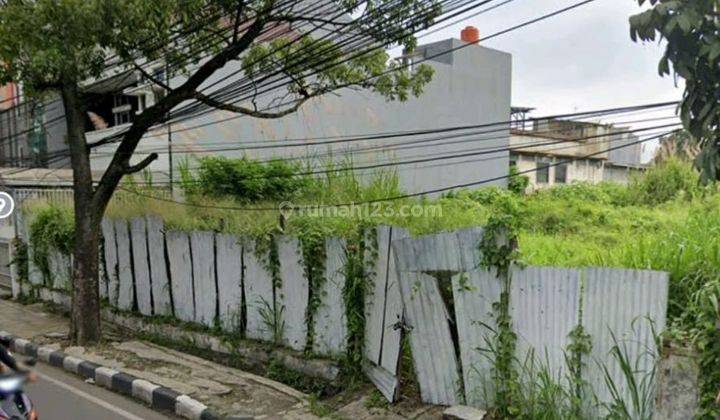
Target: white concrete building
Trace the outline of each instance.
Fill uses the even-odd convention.
[[[511,150],[510,164],[515,166],[520,173],[530,179],[530,190],[546,188],[555,185],[577,182],[598,183],[604,181],[627,183],[633,175],[645,171],[645,166],[642,162],[642,149],[636,135],[627,133],[627,129],[608,125],[562,120],[545,120],[536,122],[530,129],[514,128],[511,132],[510,142]],[[618,148],[624,144],[629,147]]]
[[[431,156],[444,158],[430,163],[405,164],[396,167],[402,189],[412,193],[445,188],[454,185],[474,182],[489,178],[499,178],[493,185],[505,186],[508,167],[509,128],[494,130],[492,134],[469,136],[470,142],[428,141],[413,145],[402,144],[419,139],[431,140],[432,136],[379,138],[368,141],[337,142],[330,145],[317,145],[330,136],[341,139],[359,135],[440,129],[461,126],[501,123],[510,120],[511,78],[511,55],[478,45],[468,45],[457,38],[418,46],[411,58],[416,62],[422,60],[435,70],[434,77],[420,97],[411,97],[407,102],[389,102],[379,95],[356,89],[345,89],[309,101],[298,112],[276,120],[255,119],[223,111],[211,110],[206,114],[171,126],[173,153],[173,178],[178,179],[177,162],[212,155],[238,158],[244,156],[262,160],[278,158],[308,158],[319,166],[323,166],[329,157],[340,160],[351,157],[355,166],[395,163]],[[96,102],[105,104],[105,108],[90,111],[102,116],[108,127],[87,132],[88,143],[94,143],[126,127],[134,112],[152,100],[152,90],[143,87],[137,76],[106,84],[107,98]],[[168,127],[163,126],[151,132],[141,142],[132,163],[139,161],[153,151],[161,155],[150,167],[155,181],[167,180],[170,172]],[[93,148],[91,159],[93,170],[103,170],[108,164],[117,144]],[[450,157],[472,150],[479,141],[485,147],[503,150],[484,157],[481,161]],[[238,64],[234,63],[219,71],[207,84],[211,84],[235,72]],[[298,143],[298,139],[308,144],[293,147],[257,148],[241,150],[243,145],[255,147],[267,144]],[[123,95],[111,94],[121,83],[127,83]],[[271,94],[258,99],[260,105],[277,98]],[[241,76],[235,75],[223,83],[229,83]],[[97,87],[97,94],[102,95],[102,87]],[[361,171],[368,175],[371,170]]]

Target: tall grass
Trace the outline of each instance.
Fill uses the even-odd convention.
[[[516,200],[521,212],[520,250],[523,261],[530,264],[560,266],[603,266],[661,270],[671,272],[669,320],[687,326],[691,324],[693,316],[687,317],[692,296],[708,281],[720,277],[720,195],[715,187],[699,187],[697,173],[687,164],[671,161],[626,186],[609,183],[594,185],[580,183],[554,188],[523,197],[497,188],[455,192],[438,198],[396,200],[367,207],[358,212],[295,212],[282,222],[278,199],[239,200],[234,194],[217,194],[217,187],[211,195],[200,194],[190,170],[181,171],[187,205],[125,193],[121,199],[114,199],[106,212],[110,217],[125,218],[154,214],[163,218],[168,229],[193,230],[211,230],[260,237],[279,232],[298,235],[311,231],[314,235],[337,236],[356,236],[359,227],[386,224],[404,227],[416,235],[459,229],[486,223],[497,200]],[[323,165],[329,169],[322,177],[303,180],[293,184],[292,203],[298,206],[364,202],[402,195],[398,175],[394,170],[360,176],[349,170],[354,163],[348,160],[340,162],[328,161]],[[137,190],[143,194],[169,198],[167,192],[128,183],[125,188]],[[435,209],[415,215],[402,214],[397,210],[410,205]]]

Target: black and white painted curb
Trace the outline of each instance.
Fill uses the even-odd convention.
[[[212,420],[221,418],[209,410],[207,406],[192,398],[172,390],[112,369],[75,357],[67,355],[61,351],[48,347],[40,346],[27,340],[15,337],[7,332],[0,331],[0,338],[11,342],[11,352],[31,357],[74,374],[84,379],[92,379],[96,384],[114,392],[128,396],[141,401],[154,409],[173,412],[180,417],[192,420]]]

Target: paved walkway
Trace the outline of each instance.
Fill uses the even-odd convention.
[[[124,340],[119,336],[113,336],[111,329],[106,328],[105,335],[109,341],[89,348],[67,346],[68,320],[60,315],[48,313],[44,305],[38,304],[25,306],[8,300],[0,300],[0,329],[37,343],[61,349],[67,354],[79,357],[184,393],[200,401],[222,416],[251,416],[263,419],[317,419],[310,411],[310,405],[306,395],[283,384],[241,370],[235,369],[141,340]],[[367,420],[371,419],[390,420],[416,419],[425,420],[440,418],[441,408],[413,404],[409,407],[398,406],[393,409],[369,408],[365,397],[359,397],[350,401],[346,401],[331,415],[333,419]],[[89,413],[99,413],[113,409],[92,403],[93,398],[78,404],[78,395],[49,381],[33,386],[30,392],[37,393],[41,406],[50,413],[40,413],[43,418],[70,418],[52,414],[84,410]],[[106,399],[119,410],[132,413],[144,408],[133,401],[120,396],[108,397],[107,391],[84,383],[78,380],[84,394],[96,397],[95,402]],[[59,370],[55,371],[51,367],[39,366],[40,373],[70,376]],[[119,418],[116,416],[81,416],[75,418]],[[97,392],[88,391],[97,388]]]
[[[77,347],[67,347],[61,342],[68,329],[67,320],[61,316],[47,313],[42,305],[31,305],[25,306],[9,301],[0,301],[0,328],[17,336],[63,349],[66,354],[76,356],[176,390],[201,401],[217,413],[226,416],[255,416],[265,418],[313,418],[309,413],[306,395],[278,382],[182,353],[147,342],[137,340],[125,341],[113,341],[89,348]]]

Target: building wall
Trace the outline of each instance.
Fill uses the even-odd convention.
[[[614,141],[612,145],[615,149],[609,152],[609,160],[614,163],[619,165],[640,166],[643,162],[643,147],[644,143],[640,143],[638,135],[631,133],[625,133],[621,135],[621,139]],[[617,131],[626,131],[630,129],[626,127],[627,128],[617,128]]]
[[[67,137],[66,139],[67,127],[64,117],[64,108],[62,103],[58,98],[54,98],[45,102],[43,115],[44,133],[44,137],[47,153],[47,162],[46,167],[53,168],[70,168],[70,158],[63,153],[68,150]]]
[[[172,126],[175,166],[185,158],[193,158],[205,156],[213,149],[243,145],[256,145],[286,139],[316,139],[320,143],[324,137],[430,129],[502,122],[510,120],[511,78],[511,56],[506,53],[475,45],[427,61],[435,70],[435,76],[420,98],[412,98],[404,103],[387,101],[378,95],[365,91],[347,89],[309,101],[296,113],[277,120],[259,120],[218,111]],[[258,159],[306,157],[323,164],[328,158],[316,156],[331,153],[336,157],[351,155],[355,165],[395,162],[426,157],[450,155],[468,151],[477,145],[494,149],[508,148],[509,132],[502,130],[485,135],[475,135],[473,143],[434,142],[388,151],[361,151],[357,149],[375,146],[380,148],[419,137],[396,138],[341,144],[258,150],[225,150],[214,154],[237,158],[244,155]],[[409,192],[424,191],[508,175],[508,151],[471,158],[465,157],[396,167],[402,187]],[[160,151],[161,157],[150,166],[157,180],[168,176],[167,128],[163,127],[143,140],[133,163],[139,161],[152,151]],[[416,51],[420,55],[433,55],[462,45],[460,40],[451,39],[421,47]],[[115,146],[93,150],[92,168],[99,171],[107,166]],[[228,66],[212,79],[217,80],[233,72],[237,68]],[[103,132],[91,132],[88,141],[95,141],[103,136]],[[233,119],[188,131],[190,127],[218,122],[229,118]],[[508,183],[503,178],[494,184],[504,186]],[[261,104],[275,98],[258,98]]]
[[[51,95],[40,102],[36,102],[28,98],[22,99],[18,105],[7,109],[0,109],[0,167],[38,167],[61,168],[69,167],[68,147],[66,139],[67,130],[64,118],[64,108],[59,98],[55,95]]]
[[[515,154],[510,158],[516,163],[518,171],[524,176],[528,177],[530,181],[529,191],[547,188],[554,186],[568,184],[576,182],[598,183],[604,180],[605,163],[601,160],[597,159],[580,159],[566,163],[566,175],[564,183],[556,178],[560,170],[559,166],[549,166],[547,173],[548,173],[547,182],[542,182],[539,176],[538,168],[546,164],[550,165],[568,160],[568,158],[553,156],[548,156],[529,154]],[[626,180],[616,179],[617,182],[626,182]]]
[[[604,170],[603,179],[604,181],[624,183],[628,183],[634,177],[642,174],[645,170],[644,168],[640,168],[623,166],[615,166],[607,165]]]

